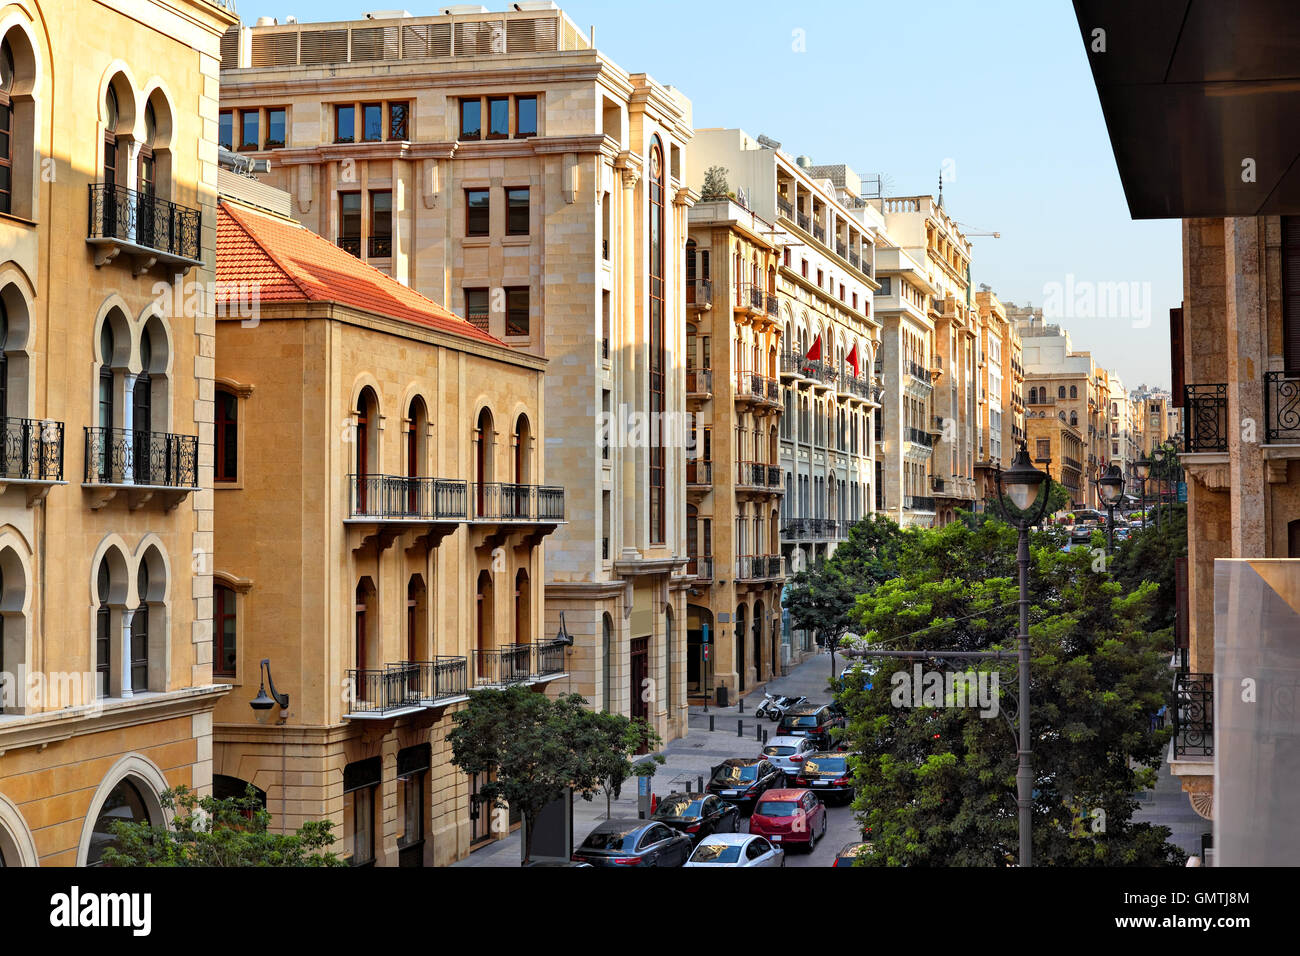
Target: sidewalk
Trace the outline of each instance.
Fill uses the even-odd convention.
[[[688,780],[693,791],[698,791],[701,778],[706,785],[713,768],[727,758],[760,755],[761,747],[756,735],[760,727],[772,736],[777,724],[767,719],[755,719],[753,711],[763,699],[764,688],[775,694],[807,695],[814,702],[828,702],[831,696],[826,688],[830,670],[829,655],[814,653],[802,663],[793,667],[788,675],[771,681],[750,693],[741,702],[725,708],[691,705],[687,735],[670,742],[663,751],[667,763],[658,767],[652,781],[652,791],[661,796],[676,790],[685,790]],[[452,866],[519,866],[521,853],[519,830],[507,838],[485,846]],[[575,842],[579,842],[606,817],[606,803],[602,793],[590,802],[576,797],[573,808]],[[616,818],[637,818],[637,780],[633,778],[624,783],[620,799],[612,801],[611,815]],[[709,731],[711,717],[714,730]],[[737,734],[743,726],[743,737]]]

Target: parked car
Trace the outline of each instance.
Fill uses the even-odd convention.
[[[693,842],[697,844],[703,839],[717,833],[733,833],[739,830],[739,810],[737,806],[726,802],[714,794],[684,793],[676,792],[661,798],[652,819],[690,836]]]
[[[840,849],[831,865],[835,867],[852,867],[860,856],[868,855],[875,851],[872,843],[859,841],[846,844]]]
[[[746,833],[727,833],[707,837],[700,842],[685,865],[687,867],[785,867],[785,854],[782,848],[768,841],[765,837]]]
[[[587,863],[596,867],[640,866],[645,867],[680,867],[684,865],[694,845],[690,836],[673,829],[661,822],[652,820],[612,819],[601,822],[571,855],[572,862]]]
[[[750,819],[749,833],[767,837],[783,847],[800,843],[811,850],[825,833],[828,825],[826,806],[810,789],[781,789],[768,791],[758,802]]]
[[[784,785],[790,784],[799,773],[803,762],[808,755],[817,752],[817,746],[808,736],[773,736],[763,749],[763,755],[785,775]]]
[[[778,725],[778,734],[782,736],[808,736],[823,750],[830,749],[832,744],[830,733],[832,728],[844,726],[845,720],[841,712],[829,705],[810,704],[795,708],[787,712]]]
[[[811,788],[825,800],[830,794],[848,801],[852,799],[854,791],[854,781],[850,758],[853,754],[838,752],[817,752],[807,757],[803,762],[802,768],[795,781],[795,786]]]
[[[863,661],[859,661],[844,667],[840,674],[841,684],[850,679],[861,680],[861,688],[867,690],[872,689],[874,677],[877,669],[875,665],[869,664]],[[854,676],[856,671],[858,677]]]
[[[726,760],[715,768],[707,789],[727,802],[744,807],[751,807],[758,798],[772,787],[784,784],[784,774],[765,757],[751,758],[734,758]]]

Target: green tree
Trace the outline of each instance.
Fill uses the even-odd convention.
[[[109,828],[116,841],[103,852],[102,863],[112,867],[246,867],[255,866],[288,867],[343,866],[348,864],[327,849],[334,843],[331,820],[306,822],[293,834],[269,833],[270,816],[250,785],[244,797],[202,797],[183,785],[163,793],[162,803],[173,815],[168,825],[116,821]]]
[[[1112,561],[1112,573],[1126,591],[1132,591],[1144,582],[1154,582],[1158,588],[1152,606],[1149,626],[1156,629],[1173,627],[1176,614],[1176,560],[1187,555],[1186,505],[1176,504],[1171,508],[1166,508],[1159,528],[1152,522],[1145,528],[1135,528],[1127,541],[1118,544],[1117,552]]]
[[[1032,534],[1030,586],[1031,692],[1035,785],[1033,833],[1035,863],[1046,865],[1150,865],[1183,863],[1183,852],[1167,842],[1168,828],[1132,822],[1136,793],[1153,786],[1170,730],[1153,730],[1151,716],[1170,699],[1169,632],[1151,632],[1145,625],[1156,587],[1144,583],[1128,594],[1110,574],[1095,572],[1089,550],[1062,551],[1059,530]],[[981,662],[977,670],[997,669],[999,714],[958,706],[911,706],[895,693],[913,673],[912,666],[883,664],[871,690],[849,686],[839,695],[850,715],[849,744],[862,755],[855,760],[859,787],[854,806],[876,849],[865,865],[1006,865],[1017,860],[1016,745],[1007,721],[1015,707],[1014,662]],[[959,521],[909,539],[900,556],[897,577],[860,596],[855,616],[860,633],[875,646],[891,649],[1015,650],[1018,621],[1015,529],[988,518],[975,525]],[[967,665],[952,662],[946,669],[965,670]]]
[[[631,719],[622,715],[603,713],[589,713],[588,717],[594,728],[594,738],[591,742],[590,759],[595,763],[592,771],[607,799],[607,819],[611,812],[611,800],[619,797],[622,785],[629,777],[640,774],[639,766],[644,760],[634,762],[634,758],[643,745],[656,750],[663,741],[654,729],[643,719]],[[661,755],[655,754],[650,759],[652,766],[655,761],[662,764],[666,759]]]
[[[600,768],[593,755],[605,741],[600,723],[592,720],[584,699],[575,693],[552,699],[527,687],[517,686],[503,690],[474,692],[465,708],[453,715],[454,727],[447,736],[452,748],[452,763],[465,773],[490,775],[491,779],[478,790],[489,805],[503,811],[508,807],[520,812],[526,827],[525,863],[530,861],[537,814],[571,787],[588,799],[601,788]]]
[[[728,169],[714,164],[706,170],[704,182],[701,191],[701,201],[709,201],[729,198],[729,186],[727,178]]]

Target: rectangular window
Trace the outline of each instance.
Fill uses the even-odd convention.
[[[538,135],[537,96],[521,96],[516,99],[516,136],[522,138],[532,137]]]
[[[215,676],[235,677],[237,661],[236,644],[236,595],[233,589],[219,584],[214,587],[214,635],[213,666]]]
[[[487,99],[488,107],[488,139],[500,139],[509,138],[509,97],[491,97]]]
[[[483,331],[488,331],[489,325],[489,290],[485,288],[464,289],[466,308],[465,319]]]
[[[336,107],[335,138],[335,143],[352,143],[356,141],[356,124],[355,107],[351,105],[340,105]]]
[[[466,193],[466,237],[484,237],[490,234],[490,189],[468,189]]]
[[[506,336],[526,336],[530,335],[529,324],[529,289],[524,287],[506,289]]]
[[[1284,215],[1281,219],[1282,295],[1282,342],[1284,373],[1287,378],[1300,377],[1300,217]],[[1154,405],[1152,411],[1157,413],[1160,406]]]
[[[361,254],[361,194],[357,192],[345,192],[339,194],[340,207],[339,232],[338,245],[346,251],[359,258]]]
[[[382,140],[383,132],[383,114],[382,103],[367,103],[362,105],[362,142],[377,142]]]
[[[529,188],[511,188],[506,190],[507,196],[507,235],[516,236],[528,235],[530,231],[530,219]]]
[[[344,793],[344,843],[342,857],[353,866],[366,866],[374,863],[374,808],[376,787],[371,786]]]
[[[460,140],[477,140],[482,138],[482,104],[479,98],[468,98],[460,100]]]
[[[230,150],[234,150],[234,116],[233,111],[227,110],[219,112],[219,127],[218,142],[219,146]]]
[[[273,108],[267,110],[267,131],[266,140],[264,145],[267,149],[284,147],[286,143],[287,127],[287,116],[285,108]]]
[[[1047,461],[1050,457],[1050,440],[1038,439],[1036,442],[1036,460],[1040,461]]]
[[[423,844],[424,836],[423,824],[424,788],[427,771],[397,777],[397,844],[400,851],[415,850]],[[401,852],[402,862],[406,862],[411,853]],[[418,861],[412,859],[408,861],[413,865],[419,865]]]
[[[409,124],[410,106],[409,102],[392,102],[388,104],[388,139],[395,141],[404,141],[409,139]]]
[[[258,150],[260,145],[259,134],[259,112],[255,110],[241,112],[241,150]]]
[[[392,256],[392,192],[388,190],[371,192],[369,256],[373,258],[387,258]]]

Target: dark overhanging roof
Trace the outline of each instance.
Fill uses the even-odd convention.
[[[1141,219],[1300,214],[1300,0],[1074,0],[1075,11],[1132,218]],[[1243,162],[1254,160],[1254,182],[1243,181]],[[1104,30],[1105,51],[1095,50],[1097,29]]]

